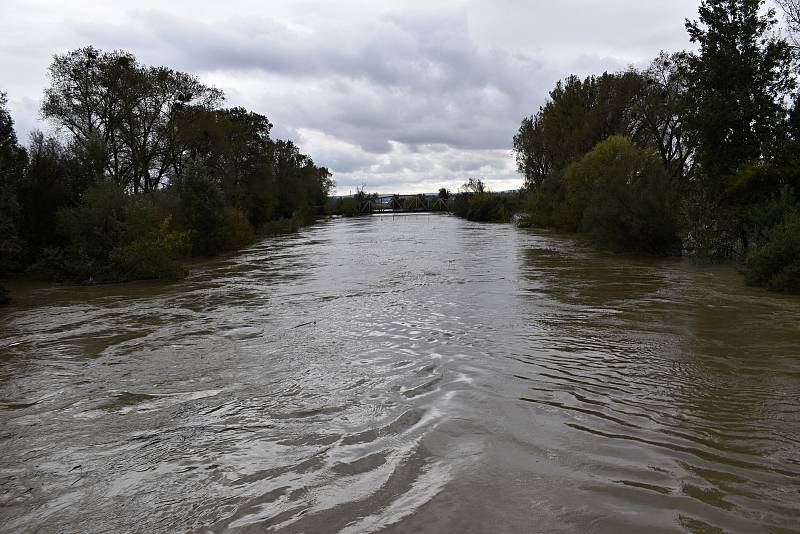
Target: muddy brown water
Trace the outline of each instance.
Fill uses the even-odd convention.
[[[172,285],[141,283],[78,288],[17,283],[14,303],[0,312],[0,529],[4,532],[264,532],[788,532],[800,530],[800,299],[747,288],[733,269],[700,267],[684,261],[629,258],[600,253],[564,237],[502,225],[481,225],[442,215],[387,216],[322,222],[295,235],[268,239],[237,255],[195,265],[188,280]]]

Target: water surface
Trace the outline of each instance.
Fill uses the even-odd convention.
[[[632,532],[792,532],[800,523],[800,299],[746,288],[733,269],[700,267],[682,261],[629,258],[600,253],[563,237],[501,225],[481,225],[442,215],[383,216],[323,222],[298,234],[265,240],[241,254],[195,265],[188,280],[172,285],[141,283],[78,288],[27,284],[14,287],[15,304],[0,310],[0,528],[3,532],[227,532]]]

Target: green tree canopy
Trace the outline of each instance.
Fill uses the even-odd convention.
[[[701,168],[706,193],[709,198],[719,198],[723,193],[726,179],[746,162],[765,156],[779,137],[785,133],[783,129],[788,112],[784,100],[796,85],[791,71],[792,57],[788,44],[773,33],[776,22],[774,10],[762,11],[764,0],[703,0],[699,9],[699,20],[685,22],[691,41],[699,46],[699,53],[688,55],[688,101],[687,126],[697,145],[697,161]]]

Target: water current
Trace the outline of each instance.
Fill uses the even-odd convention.
[[[140,283],[75,287],[16,282],[13,303],[0,311],[0,531],[7,532],[574,532],[792,532],[800,530],[800,299],[747,288],[733,268],[703,266],[675,259],[644,259],[597,252],[574,239],[508,225],[475,224],[442,214],[330,219],[291,235],[266,239],[241,253],[193,265],[189,278],[177,284]]]

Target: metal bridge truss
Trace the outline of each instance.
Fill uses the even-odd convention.
[[[415,195],[383,195],[365,199],[358,208],[361,213],[374,213],[393,212],[397,213],[418,212],[447,212],[452,211],[452,197],[446,199],[437,196]]]

